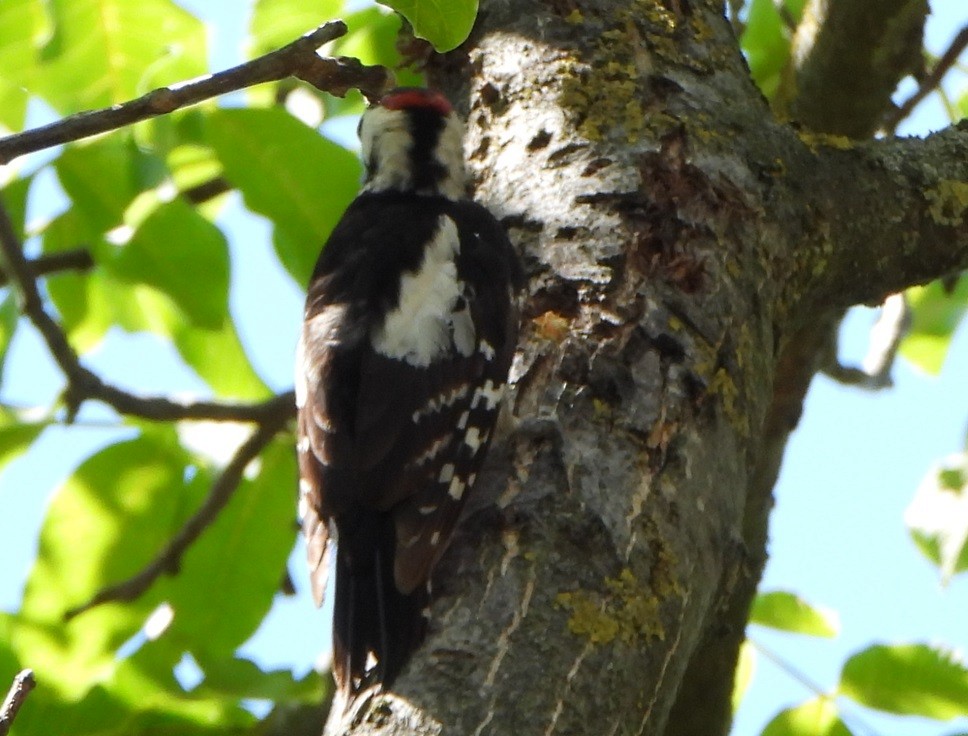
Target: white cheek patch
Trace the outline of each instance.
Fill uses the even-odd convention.
[[[456,224],[450,217],[441,216],[437,232],[425,251],[423,260],[417,271],[403,274],[400,281],[398,304],[372,332],[371,341],[377,352],[388,357],[401,360],[418,367],[425,367],[450,349],[452,343],[458,339],[456,326],[452,323],[454,308],[463,290],[457,276],[455,259],[459,249],[459,238]],[[460,330],[462,345],[467,343],[467,326],[463,323]],[[473,323],[468,328],[473,331]]]
[[[382,191],[390,189],[400,190],[409,188],[411,183],[411,173],[410,148],[412,144],[412,138],[405,112],[401,110],[391,110],[379,107],[375,107],[366,111],[362,118],[360,129],[361,150],[367,166],[372,166],[372,170],[368,172],[368,178],[363,189],[367,191]]]

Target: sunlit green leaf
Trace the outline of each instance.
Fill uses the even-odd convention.
[[[47,21],[42,1],[38,0],[3,0],[0,4],[0,99],[0,124],[12,131],[19,131],[23,127],[27,104],[37,71],[37,51],[47,30]]]
[[[317,0],[311,4],[301,0],[257,0],[254,5],[250,26],[250,39],[249,50],[250,56],[257,56],[285,45],[293,41],[326,21],[339,17],[343,6],[343,0]]]
[[[787,709],[778,714],[764,729],[761,736],[851,736],[851,732],[840,718],[836,703],[826,698],[817,698],[794,708]]]
[[[151,433],[106,448],[85,461],[56,493],[41,530],[38,556],[25,587],[21,617],[31,625],[20,631],[16,642],[17,652],[47,684],[63,693],[81,693],[113,662],[115,650],[141,627],[148,613],[160,601],[154,589],[130,603],[99,606],[65,623],[63,619],[66,610],[87,601],[99,590],[139,572],[165,546],[203,490],[199,481],[185,482],[185,473],[191,459],[179,448],[172,432],[156,429]]]
[[[249,208],[270,218],[275,226],[274,242],[281,261],[300,286],[307,283],[320,249],[340,216],[357,192],[361,168],[356,156],[321,136],[280,109],[247,110],[226,109],[214,112],[209,119],[210,142],[224,164],[226,177],[241,190]]]
[[[936,375],[940,372],[953,334],[968,309],[968,276],[962,276],[953,287],[936,281],[922,287],[913,287],[905,293],[912,317],[909,332],[901,344],[900,354],[928,373]]]
[[[787,25],[781,15],[780,9],[774,0],[752,0],[744,31],[740,40],[742,49],[745,53],[752,77],[766,97],[772,99],[776,94],[781,84],[783,75],[789,63],[790,43],[793,31]],[[781,5],[792,22],[797,22],[802,14],[803,0],[789,0]]]
[[[450,51],[466,40],[472,28],[478,12],[478,0],[380,0],[381,4],[392,8],[403,15],[412,26],[417,37],[426,39],[440,52]]]
[[[945,720],[968,715],[968,668],[949,654],[925,645],[914,644],[893,646],[875,645],[849,658],[842,669],[839,692],[868,707],[901,715],[916,715]]]
[[[740,705],[753,679],[756,669],[756,650],[749,640],[744,640],[740,648],[735,671],[731,701],[734,713]]]
[[[295,540],[292,497],[286,490],[296,488],[295,458],[288,441],[280,440],[269,447],[235,491],[230,502],[186,554],[178,577],[165,581],[161,587],[174,610],[174,622],[166,636],[175,636],[191,649],[199,664],[206,670],[213,659],[226,659],[253,633],[269,609],[284,573],[286,560]]]
[[[42,51],[43,72],[38,81],[38,92],[63,114],[106,106],[133,98],[159,86],[199,76],[206,71],[207,61],[206,35],[203,23],[171,0],[50,0],[48,5],[54,30]]]
[[[836,636],[839,630],[839,624],[836,612],[812,606],[794,593],[774,591],[756,595],[749,622],[776,629],[813,636],[828,637]]]
[[[943,583],[947,583],[953,575],[968,569],[968,455],[959,453],[950,456],[943,461],[940,467],[932,469],[922,481],[905,513],[905,522],[918,548],[933,562],[938,565]]]
[[[210,329],[215,329],[222,325],[228,314],[229,260],[227,243],[219,230],[183,200],[175,199],[157,207],[138,226],[128,242],[118,250],[117,257],[105,264],[113,274],[126,281],[150,285],[170,296],[192,323]]]

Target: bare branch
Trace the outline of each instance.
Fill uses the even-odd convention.
[[[0,709],[0,736],[7,735],[21,707],[29,694],[37,686],[32,670],[24,669],[16,675]]]
[[[68,385],[64,394],[69,416],[73,416],[83,401],[93,399],[107,404],[120,413],[157,421],[192,419],[207,419],[219,421],[245,421],[263,423],[289,419],[294,413],[294,399],[290,391],[263,402],[252,404],[231,404],[205,401],[181,402],[159,397],[140,397],[106,383],[97,375],[83,366],[61,327],[46,311],[36,281],[36,274],[31,263],[25,257],[5,206],[0,201],[0,266],[9,279],[17,298],[21,313],[28,317],[41,334],[55,360],[67,379]]]
[[[836,352],[836,344],[829,358],[831,362],[822,368],[824,373],[840,383],[870,390],[878,390],[891,387],[893,383],[890,375],[899,347],[910,325],[910,314],[903,293],[896,293],[887,297],[882,305],[879,318],[871,330],[867,354],[864,358],[860,367],[850,366],[840,363]]]
[[[888,113],[883,124],[885,130],[893,132],[901,121],[909,115],[912,111],[928,94],[937,89],[945,75],[956,62],[961,54],[968,46],[968,26],[964,26],[958,33],[930,71],[920,82],[918,89],[906,100]]]
[[[80,113],[42,127],[0,139],[0,164],[8,163],[18,156],[112,130],[195,104],[214,97],[261,83],[275,81],[294,76],[332,94],[343,96],[350,88],[359,88],[368,98],[378,96],[387,82],[389,72],[381,66],[365,66],[355,59],[320,57],[315,51],[324,44],[346,34],[347,28],[343,21],[330,21],[286,46],[227,70],[152,91],[136,99],[107,108]]]
[[[65,619],[70,619],[94,607],[110,601],[131,601],[143,594],[155,580],[164,574],[177,574],[183,554],[227,504],[237,489],[248,464],[258,456],[285,424],[287,417],[278,416],[261,424],[237,450],[218,478],[214,482],[208,495],[200,508],[185,524],[164,550],[144,569],[127,580],[103,589],[87,602],[66,612]]]
[[[56,253],[43,255],[28,262],[32,272],[35,276],[42,276],[69,270],[84,271],[91,269],[94,264],[93,258],[88,250],[84,248],[77,248]],[[8,279],[5,273],[0,272],[0,287],[8,284]]]

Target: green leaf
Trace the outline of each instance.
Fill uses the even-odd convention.
[[[812,606],[794,593],[776,591],[756,595],[749,622],[790,632],[822,637],[835,637],[839,631],[839,621],[835,612]]]
[[[48,26],[43,5],[39,0],[3,0],[0,4],[0,67],[3,71],[0,81],[0,124],[15,132],[23,128],[27,104],[37,71],[37,51],[48,30]]]
[[[953,575],[968,569],[968,453],[953,454],[945,459],[939,468],[932,469],[921,482],[911,503],[905,511],[905,522],[918,548],[939,567],[943,585],[948,583]]]
[[[25,412],[19,412],[0,406],[0,473],[12,461],[25,452],[39,435],[50,423],[27,416]]]
[[[789,64],[792,32],[783,20],[774,0],[752,0],[744,30],[740,40],[742,50],[746,56],[752,77],[761,91],[771,101],[778,93],[784,80],[784,75]],[[783,5],[788,15],[795,23],[802,17],[804,0],[787,0]]]
[[[329,20],[339,16],[343,7],[343,0],[317,0],[312,3],[307,3],[303,0],[258,0],[254,5],[250,27],[249,55],[254,57],[284,46]]]
[[[962,276],[952,288],[937,280],[923,287],[913,287],[906,292],[906,297],[912,316],[911,327],[900,348],[900,352],[903,356],[926,372],[933,375],[939,374],[953,334],[968,308],[968,276]]]
[[[216,694],[220,696],[238,699],[264,699],[276,702],[292,703],[296,701],[321,703],[325,694],[324,679],[312,670],[300,680],[295,679],[292,672],[285,670],[264,671],[252,661],[244,658],[229,658],[227,659],[213,659],[206,662],[205,677],[195,692],[201,695]]]
[[[13,294],[8,292],[0,302],[0,385],[2,385],[3,374],[6,363],[7,354],[19,321],[19,311]]]
[[[397,41],[401,27],[401,16],[373,7],[348,15],[344,19],[349,29],[348,34],[334,42],[334,55],[353,57],[368,65],[380,65],[393,70],[398,86],[424,86],[424,77],[406,64],[397,47]],[[328,96],[327,109],[330,114],[361,114],[365,106],[362,95],[352,94],[343,99]]]
[[[925,645],[914,644],[893,646],[875,645],[849,658],[842,669],[839,692],[868,707],[900,715],[915,715],[944,720],[968,715],[968,669],[949,654]]]
[[[31,174],[13,180],[4,185],[0,191],[0,195],[5,206],[18,238],[22,241],[26,239],[25,234],[26,213],[29,191],[35,175]]]
[[[125,213],[132,202],[138,195],[159,184],[165,175],[160,161],[141,152],[127,133],[110,136],[67,148],[54,164],[59,180],[80,214],[87,220],[93,232],[102,233],[122,223]],[[70,248],[80,244],[76,238]]]
[[[47,278],[48,291],[56,307],[72,345],[82,354],[97,346],[113,325],[131,332],[151,332],[173,343],[186,363],[221,397],[242,400],[264,399],[270,392],[252,366],[239,339],[233,320],[227,313],[218,325],[211,328],[199,327],[171,297],[149,285],[126,282],[109,267],[96,266],[94,270],[81,275],[67,272],[52,275]],[[96,240],[85,220],[73,209],[54,219],[44,234],[44,252],[56,252],[76,245],[89,237]],[[183,285],[175,285],[175,289],[207,289],[206,272],[196,269],[184,273]],[[99,242],[94,250],[96,261],[110,261],[116,248]],[[196,222],[201,229],[213,226]],[[199,216],[193,212],[189,217],[195,221]]]
[[[64,694],[80,695],[102,676],[103,668],[112,664],[117,648],[139,630],[149,612],[160,602],[157,586],[131,603],[102,605],[64,623],[65,611],[90,599],[97,591],[137,573],[157,555],[178,528],[203,491],[203,479],[185,482],[186,470],[192,464],[189,456],[179,448],[172,431],[153,428],[151,433],[107,447],[84,462],[56,493],[40,532],[39,553],[26,585],[20,617],[31,625],[20,632],[15,642],[17,654],[34,668],[39,678]]]
[[[117,251],[117,257],[104,264],[109,272],[123,281],[148,284],[168,295],[184,313],[192,324],[211,329],[220,327],[228,315],[229,263],[228,246],[221,231],[180,198],[157,206],[139,225],[129,241]]]
[[[733,712],[738,709],[753,679],[756,669],[756,650],[749,640],[744,640],[740,648],[734,677],[731,701]]]
[[[851,736],[851,732],[840,718],[836,705],[832,700],[820,697],[793,708],[787,709],[778,714],[764,729],[761,736]]]
[[[206,29],[199,20],[170,0],[50,0],[48,6],[54,30],[42,52],[44,64],[37,91],[63,114],[107,106],[136,97],[157,87],[205,74],[207,63]]]
[[[270,218],[275,225],[274,242],[283,265],[301,286],[307,284],[321,246],[357,192],[361,168],[355,156],[304,125],[280,108],[266,109],[225,109],[214,111],[209,118],[209,141],[221,159],[227,178],[240,189],[249,208]]]
[[[274,442],[251,467],[228,504],[184,556],[179,575],[159,586],[174,610],[174,621],[165,636],[173,636],[191,651],[203,670],[228,657],[255,631],[270,608],[284,572],[286,560],[295,540],[293,497],[286,489],[295,489],[297,484],[294,454],[289,439]]]
[[[457,47],[469,36],[478,12],[478,0],[380,0],[380,3],[392,8],[403,15],[413,27],[415,36],[428,40],[441,54]]]

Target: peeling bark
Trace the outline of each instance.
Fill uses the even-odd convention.
[[[373,694],[351,715],[333,714],[329,734],[714,734],[727,732],[732,670],[765,553],[770,493],[785,443],[813,371],[812,348],[798,361],[790,340],[823,313],[968,265],[965,208],[943,182],[968,181],[968,131],[955,128],[930,140],[848,146],[777,124],[751,82],[720,4],[707,0],[519,0],[482,2],[478,28],[463,49],[435,62],[434,78],[463,104],[468,116],[467,148],[479,198],[502,218],[523,255],[530,279],[510,407],[515,425],[494,449],[469,514],[435,575],[431,635],[390,694]]]

